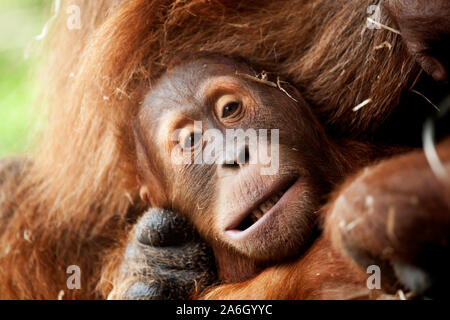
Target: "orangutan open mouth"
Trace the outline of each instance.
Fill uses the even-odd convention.
[[[277,185],[251,207],[246,213],[243,218],[234,229],[237,231],[242,231],[246,230],[252,226],[262,218],[274,208],[278,202],[282,199],[284,195],[295,183],[298,179],[298,177],[293,178],[280,181]]]

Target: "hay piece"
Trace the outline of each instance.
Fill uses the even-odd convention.
[[[277,78],[277,85],[279,89],[283,92],[290,98],[296,102],[298,102],[298,100],[297,100],[290,95],[285,89],[281,87],[281,85],[279,75]]]
[[[398,295],[399,300],[407,300],[407,299],[404,292],[400,289],[399,289],[396,294],[397,297]]]
[[[395,29],[385,25],[381,23],[376,21],[369,17],[367,20],[368,21],[386,30],[393,32],[393,33],[401,35],[400,31],[399,31]]]
[[[258,76],[254,76],[236,71],[235,74],[240,77],[249,80],[253,81],[267,85],[271,87],[277,88],[288,96],[288,97],[296,102],[299,102],[295,98],[290,95],[283,87],[282,89],[281,83],[288,83],[280,80],[279,76],[277,76],[277,83],[268,80],[268,76],[266,72],[262,71]]]
[[[374,46],[374,50],[379,50],[384,48],[388,48],[388,50],[391,50],[392,49],[392,45],[387,41],[385,41],[379,45],[375,47]]]
[[[368,99],[367,99],[362,102],[353,108],[352,110],[355,112],[359,111],[359,110],[368,104],[372,102],[372,99],[370,98]]]
[[[411,86],[409,89],[410,92],[413,88],[414,88],[423,72],[423,69],[420,69],[420,70]]]
[[[424,95],[418,91],[414,89],[410,89],[410,92],[416,93],[417,94],[423,98],[430,104],[439,112],[440,112],[440,111],[439,107],[438,107],[430,100]]]
[[[34,242],[33,241],[33,239],[32,232],[30,230],[26,229],[24,232],[23,236],[24,240],[25,240],[30,243]]]
[[[236,75],[243,78],[260,83],[273,87],[277,88],[277,84],[273,82],[266,80],[267,75],[266,73],[262,73],[262,77],[264,77],[264,79],[253,76],[243,73],[236,71]]]

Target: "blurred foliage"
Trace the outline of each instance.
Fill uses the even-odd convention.
[[[34,125],[32,104],[34,96],[35,87],[31,79],[33,63],[33,58],[24,59],[25,50],[35,36],[40,34],[50,13],[51,0],[0,0],[0,7],[0,132],[0,157],[12,154],[18,154],[26,150],[30,132]]]

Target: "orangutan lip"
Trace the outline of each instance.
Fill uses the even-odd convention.
[[[264,217],[268,213],[272,210],[283,197],[286,192],[295,184],[299,177],[294,178],[281,180],[277,185],[259,200],[252,205],[242,216],[239,220],[232,224],[226,231],[238,232],[242,232],[248,229],[254,225]]]

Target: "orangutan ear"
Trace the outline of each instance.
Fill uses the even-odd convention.
[[[146,179],[144,183],[140,184],[139,195],[144,204],[151,207],[165,208],[169,204],[167,194],[166,196],[165,191],[162,187],[161,182],[156,179]],[[153,177],[155,176],[149,175]]]
[[[147,205],[151,204],[150,203],[150,192],[148,187],[146,186],[141,186],[140,189],[139,194],[142,201]]]
[[[151,207],[165,208],[169,205],[168,198],[165,190],[162,185],[160,180],[159,180],[150,172],[146,172],[145,176],[146,178],[144,182],[140,183],[139,195],[144,204]]]
[[[167,199],[162,181],[163,178],[161,173],[158,169],[156,162],[155,155],[148,150],[148,143],[139,130],[140,126],[136,123],[134,126],[135,150],[137,173],[137,181],[140,188],[139,193],[141,200],[148,206],[164,208],[162,207],[167,204]]]

